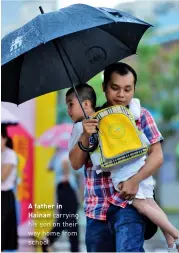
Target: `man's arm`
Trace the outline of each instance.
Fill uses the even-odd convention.
[[[128,180],[122,183],[122,189],[120,193],[122,198],[129,200],[133,198],[137,192],[138,190],[138,186],[141,181],[147,178],[152,175],[160,168],[163,163],[163,154],[160,142],[158,142],[150,146],[149,154],[145,162],[145,164],[139,171],[139,172]]]
[[[141,168],[137,174],[133,176],[133,180],[134,180],[139,183],[143,180],[152,175],[162,166],[163,162],[163,154],[160,142],[159,142],[152,145],[149,151],[149,155],[146,160],[145,163],[145,165]]]

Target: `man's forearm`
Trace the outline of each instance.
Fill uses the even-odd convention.
[[[146,160],[145,164],[139,171],[136,175],[132,177],[132,178],[138,182],[140,182],[148,177],[152,175],[160,168],[163,163],[163,155],[162,150],[159,152],[155,152],[155,150],[153,150],[149,155],[147,159]]]
[[[78,144],[76,144],[70,152],[69,155],[70,161],[73,168],[73,169],[77,170],[81,168],[86,162],[88,157],[88,153],[83,151],[79,148]],[[88,136],[84,134],[82,134],[79,140],[81,143],[82,141],[83,146],[88,147],[89,145],[89,136]]]

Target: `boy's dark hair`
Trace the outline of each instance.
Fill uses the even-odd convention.
[[[117,63],[115,63],[110,65],[105,68],[104,73],[104,87],[105,89],[107,85],[111,78],[112,73],[116,72],[117,73],[121,75],[122,76],[126,75],[131,72],[133,74],[134,78],[134,86],[136,86],[137,80],[137,75],[135,71],[132,67],[125,63],[119,62]]]
[[[80,84],[76,86],[75,87],[79,97],[80,101],[82,102],[86,100],[89,100],[91,103],[92,108],[95,110],[96,104],[96,94],[93,88],[89,85],[85,83],[86,84]],[[66,96],[67,97],[72,94],[74,93],[75,94],[74,88],[73,87],[71,88],[67,91]]]

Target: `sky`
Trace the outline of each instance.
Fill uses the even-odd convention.
[[[89,4],[89,5],[97,7],[105,7],[114,8],[117,4],[127,2],[131,2],[136,0],[1,0],[2,14],[1,20],[2,28],[1,38],[8,33],[23,25],[34,17],[39,14],[39,10],[38,7],[39,5],[43,5],[47,12],[52,10],[50,10],[50,6],[53,6],[53,10],[57,10],[68,6],[77,3]]]
[[[58,0],[58,3],[57,4],[58,8],[62,8],[67,6],[73,4],[79,3],[88,4],[92,6],[101,7],[107,7],[112,8],[116,6],[116,5],[120,3],[131,2],[135,0]]]

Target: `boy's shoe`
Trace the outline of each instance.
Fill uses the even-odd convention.
[[[178,250],[173,247],[171,248],[167,248],[167,252],[174,253],[178,252]]]
[[[175,242],[177,252],[179,252],[179,237],[178,235],[178,239],[174,240],[174,244]]]

